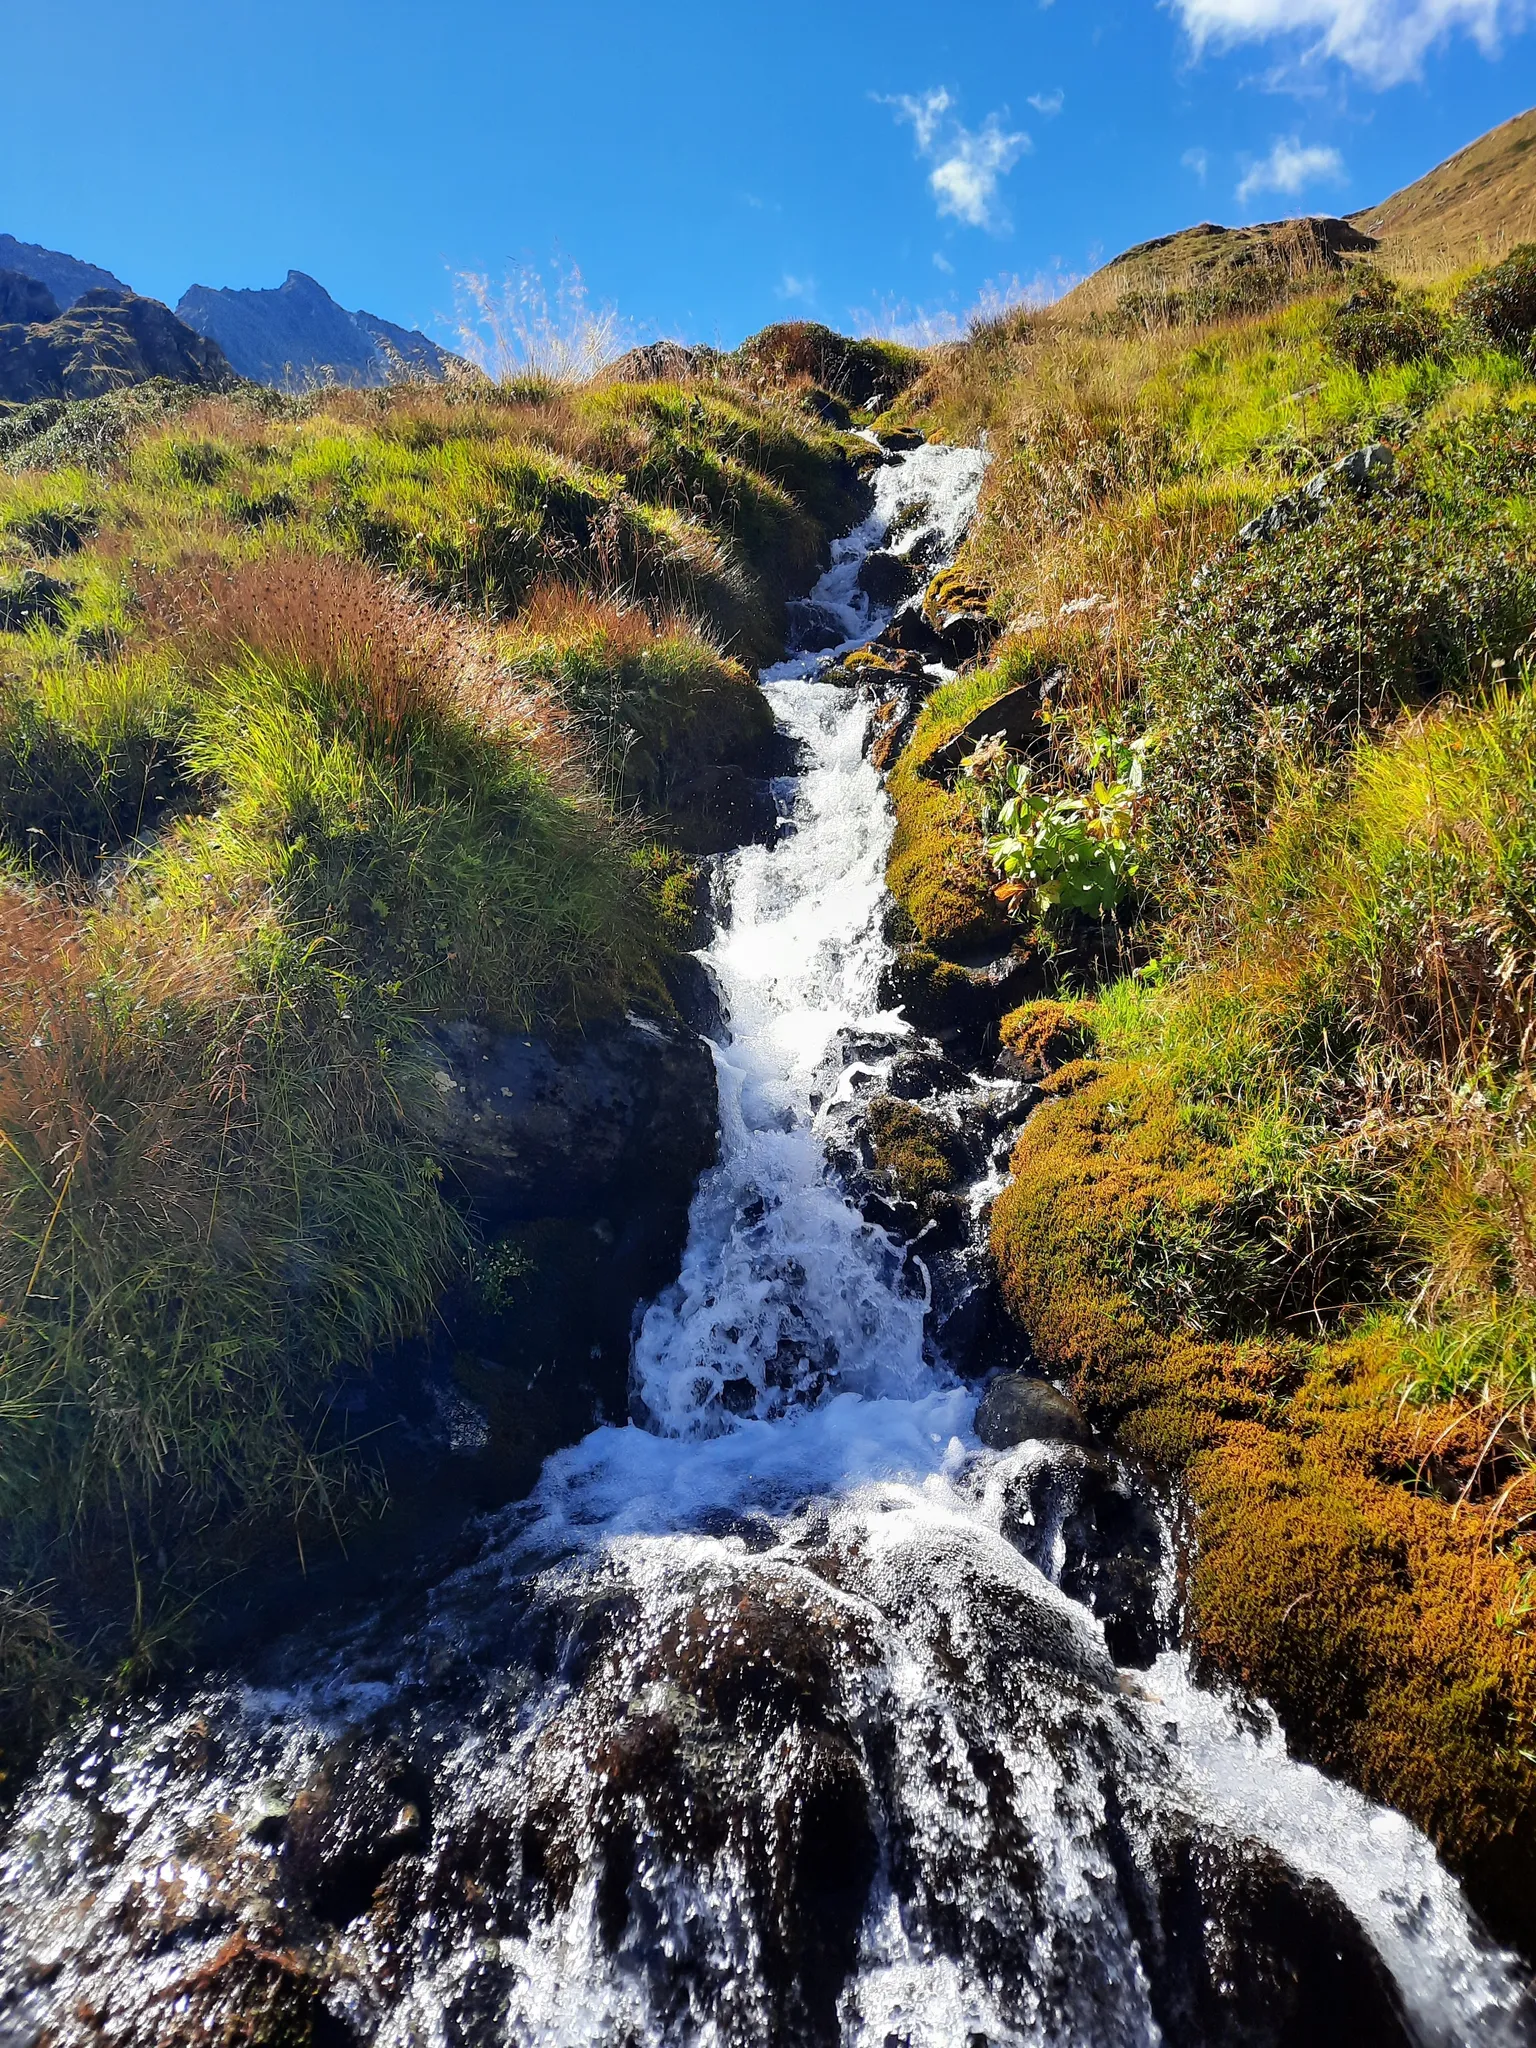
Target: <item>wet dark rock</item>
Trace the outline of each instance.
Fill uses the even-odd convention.
[[[837,646],[849,638],[849,628],[839,613],[808,598],[794,598],[787,601],[788,641],[792,651],[817,652]]]
[[[734,763],[708,764],[674,780],[667,794],[670,837],[680,850],[691,855],[707,855],[750,843],[771,844],[775,834],[776,812],[772,797],[764,782]]]
[[[1157,2016],[1167,2039],[1203,2048],[1396,2048],[1412,2048],[1419,2036],[1408,2026],[1397,1987],[1366,1935],[1333,1890],[1319,1879],[1302,1876],[1261,1845],[1187,1841],[1164,1844],[1157,1855],[1157,1916],[1142,1935]]]
[[[1040,717],[1042,689],[1031,682],[1005,693],[967,721],[963,728],[930,755],[921,770],[929,778],[951,780],[958,774],[963,762],[985,740],[1000,736],[1011,753],[1026,754],[1043,742],[1044,730]]]
[[[1085,1604],[1103,1625],[1107,1648],[1117,1665],[1146,1669],[1166,1645],[1159,1613],[1163,1542],[1158,1516],[1121,1469],[1100,1451],[1088,1448],[1085,1436],[1057,1440],[1061,1449],[1011,1479],[1002,1534],[1070,1597]],[[994,1442],[980,1427],[976,1429],[984,1442]],[[1046,1433],[1035,1429],[1028,1434],[1039,1440]]]
[[[916,1029],[939,1042],[947,1056],[974,1062],[996,1051],[996,1026],[1005,1013],[1041,990],[1044,978],[1032,956],[1010,951],[972,968],[947,961],[920,945],[901,949],[880,971],[879,999],[885,1008],[898,1008]]]
[[[655,1204],[691,1187],[715,1155],[716,1098],[713,1060],[695,1035],[678,1025],[635,1018],[620,1023],[596,1022],[584,1034],[555,1039],[525,1037],[467,1021],[434,1028],[436,1111],[430,1128],[456,1188],[477,1212],[500,1223],[533,1218],[580,1215],[598,1201],[611,1203],[628,1187],[638,1198]]]
[[[430,1832],[430,1790],[424,1773],[393,1743],[353,1734],[333,1747],[310,1782],[300,1791],[287,1818],[282,1851],[286,1870],[298,1891],[321,1918],[342,1926],[366,1913],[386,1869],[401,1857],[424,1849]]]
[[[67,583],[36,570],[26,570],[12,582],[0,584],[0,631],[20,632],[35,624],[56,628],[63,624],[73,592]]]
[[[999,1288],[994,1262],[986,1245],[966,1242],[948,1250],[920,1235],[911,1255],[922,1260],[929,1282],[930,1309],[928,1327],[933,1347],[958,1372],[970,1378],[1002,1365],[1022,1368],[1031,1362],[1028,1339],[1008,1313]]]
[[[1076,1402],[1046,1380],[1015,1373],[995,1378],[988,1386],[976,1413],[975,1431],[982,1442],[995,1450],[1005,1450],[1030,1439],[1086,1445],[1092,1442],[1092,1433]]]
[[[910,559],[886,550],[874,550],[866,557],[859,570],[858,587],[878,607],[894,607],[918,590],[922,572]]]
[[[920,655],[926,661],[939,661],[947,658],[946,642],[924,614],[920,597],[913,597],[899,607],[881,634],[880,641],[892,647]]]
[[[899,453],[909,452],[925,444],[926,437],[921,431],[914,428],[887,428],[875,430],[877,440],[882,448]]]
[[[664,980],[682,1023],[699,1036],[721,1042],[727,1033],[720,989],[710,968],[693,954],[680,954],[667,961],[662,970]]]
[[[960,1091],[970,1087],[970,1078],[964,1069],[946,1058],[935,1048],[920,1047],[901,1053],[892,1063],[885,1081],[886,1090],[890,1095],[907,1100],[919,1100],[934,1095]]]

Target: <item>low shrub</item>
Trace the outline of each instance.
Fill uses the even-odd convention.
[[[1203,891],[1234,849],[1255,837],[1291,768],[1338,759],[1360,734],[1382,729],[1403,707],[1476,684],[1513,658],[1536,626],[1536,569],[1518,516],[1507,506],[1493,518],[1471,490],[1442,498],[1443,452],[1432,443],[1414,456],[1429,489],[1415,475],[1377,499],[1335,498],[1315,521],[1218,558],[1190,591],[1169,605],[1144,647],[1143,715],[1164,734],[1148,776],[1148,864],[1153,886],[1175,905]],[[1493,415],[1458,430],[1457,439],[1509,444],[1503,456],[1528,490],[1536,486],[1536,452],[1524,422]]]
[[[1343,360],[1364,375],[1384,366],[1443,356],[1449,344],[1445,323],[1422,292],[1405,291],[1383,273],[1372,273],[1358,279],[1354,290],[1332,315],[1329,333],[1331,347]]]
[[[1475,277],[1462,291],[1457,307],[1484,345],[1518,354],[1528,354],[1536,343],[1536,244],[1527,243],[1519,246],[1498,264]]]

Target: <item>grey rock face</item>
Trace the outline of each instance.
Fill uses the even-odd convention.
[[[176,308],[179,319],[219,344],[240,376],[289,391],[327,383],[370,388],[413,377],[442,380],[456,359],[417,331],[406,330],[369,313],[352,313],[338,305],[315,279],[292,269],[281,287],[269,289],[231,289],[192,285]]]
[[[1301,489],[1280,498],[1238,530],[1237,542],[1240,547],[1262,542],[1291,527],[1310,523],[1333,498],[1348,494],[1364,498],[1390,479],[1396,462],[1391,448],[1377,441],[1349,454],[1311,478]]]
[[[0,325],[13,324],[32,325],[50,322],[58,317],[60,310],[58,303],[45,284],[20,271],[0,269]]]

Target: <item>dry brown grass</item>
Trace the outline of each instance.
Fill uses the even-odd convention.
[[[465,713],[487,728],[514,733],[550,772],[568,779],[575,773],[560,708],[552,696],[500,660],[490,635],[479,625],[416,596],[403,583],[364,563],[339,555],[280,550],[230,567],[211,559],[142,579],[138,605],[152,636],[172,641],[182,659],[205,675],[252,656],[301,668],[339,694],[341,710],[357,719],[381,745],[407,744],[420,721]]]
[[[1536,240],[1536,109],[1530,110],[1496,128],[1379,205],[1351,216],[1356,224],[1381,240],[1380,264],[1395,274],[1424,282],[1438,281],[1472,267],[1495,263],[1521,242]]]

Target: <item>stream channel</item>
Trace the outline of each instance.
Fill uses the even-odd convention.
[[[1405,1820],[1293,1761],[1263,1704],[1200,1689],[1179,1647],[1176,1520],[1144,1479],[1097,1446],[1027,1439],[999,1452],[978,1441],[974,1318],[939,1311],[975,1281],[986,1206],[1030,1093],[1019,1081],[961,1071],[881,1001],[890,809],[868,754],[870,706],[820,652],[793,657],[762,679],[800,770],[777,785],[779,835],[716,861],[714,937],[702,956],[721,995],[720,1156],[697,1190],[679,1279],[646,1309],[633,1341],[632,1418],[549,1458],[532,1497],[485,1519],[475,1561],[343,1626],[308,1626],[240,1670],[83,1720],[51,1750],[16,1805],[0,1852],[0,2046],[312,2048],[660,2048],[1002,2048],[1281,2048],[1500,2048],[1534,2039],[1523,1969],[1489,1942],[1425,1839]],[[856,1150],[859,1104],[885,1091],[920,1099],[974,1148],[970,1243],[928,1253],[862,1213],[832,1160]],[[974,509],[984,456],[930,444],[877,470],[874,514],[839,544],[807,615],[864,641],[886,622],[857,591],[859,566],[893,526],[930,569],[952,554]]]

